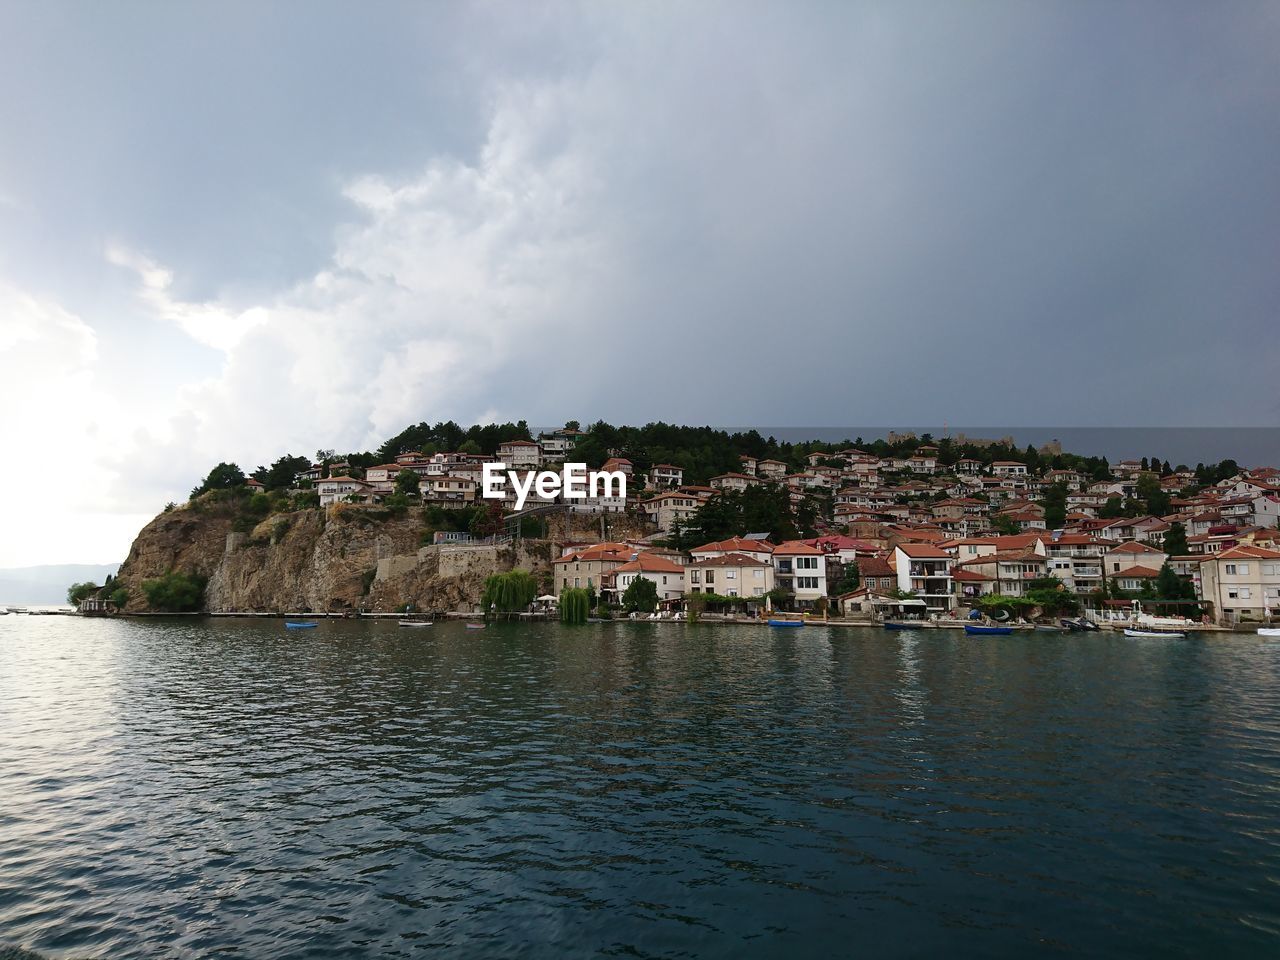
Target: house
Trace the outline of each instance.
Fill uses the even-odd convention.
[[[982,472],[983,466],[982,462],[978,460],[969,458],[963,458],[956,461],[954,465],[954,470],[956,474],[973,476]]]
[[[770,564],[737,552],[696,560],[685,568],[686,594],[716,594],[747,599],[761,598],[775,588],[774,570]]]
[[[419,483],[419,489],[424,502],[439,504],[468,504],[476,499],[478,485],[473,477],[451,476],[447,475],[422,479]]]
[[[958,565],[952,568],[952,578],[957,600],[970,605],[978,597],[996,592],[996,583],[995,578],[977,569],[972,569],[965,565]]]
[[[1102,589],[1103,553],[1111,544],[1087,534],[1071,533],[1061,533],[1047,541],[1048,574],[1063,580],[1066,589],[1079,593],[1091,593]]]
[[[727,555],[731,553],[740,553],[765,563],[770,563],[774,547],[767,539],[750,539],[743,537],[734,537],[726,540],[713,542],[694,548],[689,552],[695,561]]]
[[[991,469],[992,476],[1006,478],[1026,478],[1028,471],[1026,464],[1015,461],[1010,461],[1001,460],[992,462]]]
[[[740,472],[753,476],[755,476],[757,471],[757,458],[753,456],[743,454],[739,456],[740,466]]]
[[[737,473],[727,473],[710,478],[709,485],[716,490],[741,492],[758,482],[756,478],[745,474]]]
[[[370,486],[363,481],[347,476],[338,476],[321,480],[316,486],[321,507],[338,502],[353,502],[365,499],[372,492]]]
[[[677,487],[683,484],[683,468],[672,464],[660,463],[652,466],[647,477],[649,486],[657,489]]]
[[[396,478],[403,467],[398,462],[370,467],[365,471],[365,480],[376,492],[385,494],[393,491]]]
[[[1200,564],[1200,587],[1202,599],[1211,604],[1220,623],[1231,624],[1243,621],[1258,621],[1275,616],[1280,609],[1280,551],[1248,545],[1239,545],[1203,559]]]
[[[544,462],[563,462],[576,444],[578,437],[583,435],[581,431],[566,428],[561,430],[556,430],[539,436],[539,444]]]
[[[694,516],[703,501],[697,497],[678,491],[669,491],[640,502],[640,507],[650,521],[663,533],[671,532],[677,522],[685,522]]]
[[[1142,566],[1135,566],[1127,568],[1112,578],[1113,587],[1122,591],[1129,592],[1140,591],[1145,583],[1153,583],[1159,575],[1159,570],[1154,568]]]
[[[881,595],[888,595],[897,587],[897,578],[896,573],[884,556],[859,557],[857,562],[861,587]]]
[[[755,473],[757,477],[774,482],[781,481],[786,475],[788,471],[787,465],[780,461],[769,459],[757,461]]]
[[[620,472],[629,477],[633,475],[634,469],[633,462],[624,457],[614,456],[606,460],[601,469],[605,472]]]
[[[821,550],[802,541],[785,541],[774,548],[771,554],[775,581],[780,589],[789,590],[793,595],[795,609],[810,609],[821,599],[827,597],[826,566],[825,554]]]
[[[1107,577],[1120,576],[1125,570],[1135,567],[1153,568],[1158,571],[1167,559],[1167,555],[1161,551],[1142,543],[1134,541],[1121,544],[1106,551],[1103,557]]]
[[[935,544],[915,542],[899,542],[890,557],[890,563],[895,570],[899,592],[912,594],[924,601],[929,613],[948,614],[954,608],[954,599],[951,572],[952,556]]]
[[[604,575],[610,573],[636,557],[637,551],[627,544],[606,541],[576,549],[552,561],[555,592],[557,596],[567,588],[591,588],[599,591],[603,584]]]
[[[542,448],[537,442],[529,440],[511,440],[499,444],[497,450],[497,459],[512,469],[529,468],[535,468],[541,465],[542,459]]]
[[[655,584],[659,601],[664,601],[680,599],[685,591],[685,568],[663,557],[642,551],[635,559],[616,567],[612,572],[615,595],[618,601],[635,580],[642,578],[649,580]]]

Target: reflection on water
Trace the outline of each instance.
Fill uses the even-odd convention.
[[[483,957],[595,954],[641,956],[891,955],[1021,955],[1047,947],[1092,955],[1263,955],[1280,948],[1280,800],[1275,787],[1280,742],[1280,650],[1249,637],[1179,643],[1054,635],[972,640],[960,634],[672,625],[496,625],[479,634],[448,623],[417,632],[375,623],[327,623],[298,637],[275,623],[228,621],[115,622],[11,617],[0,623],[0,938],[55,956],[406,956],[440,950]]]

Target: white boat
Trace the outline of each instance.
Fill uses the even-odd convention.
[[[1184,632],[1148,630],[1125,628],[1123,632],[1126,637],[1147,638],[1178,639],[1185,639],[1186,635]]]
[[[1258,635],[1270,637],[1280,637],[1280,628],[1260,628],[1256,631]]]
[[[409,627],[416,628],[429,627],[433,626],[433,622],[413,621],[400,620],[397,624],[401,627]]]

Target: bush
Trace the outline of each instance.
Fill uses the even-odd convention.
[[[154,610],[165,612],[186,612],[197,611],[203,606],[206,581],[204,577],[192,574],[186,574],[179,571],[171,571],[160,578],[144,581],[142,587],[149,607]]]

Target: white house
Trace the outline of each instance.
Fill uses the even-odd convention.
[[[774,548],[771,554],[775,581],[780,588],[790,590],[794,598],[796,609],[808,609],[813,607],[817,601],[827,596],[826,565],[824,552],[802,541],[787,541]]]
[[[913,593],[916,597],[925,601],[926,606],[931,613],[947,614],[953,609],[954,601],[951,567],[952,556],[944,550],[932,544],[902,543],[895,546],[890,562],[896,572],[899,591]]]
[[[321,480],[316,486],[321,507],[337,502],[360,499],[368,496],[371,491],[370,485],[360,480],[347,476],[339,476]]]
[[[636,558],[616,568],[613,572],[615,593],[619,600],[631,584],[637,579],[642,578],[647,579],[654,583],[659,601],[673,600],[681,598],[685,591],[685,568],[665,558],[648,553],[640,553]]]

